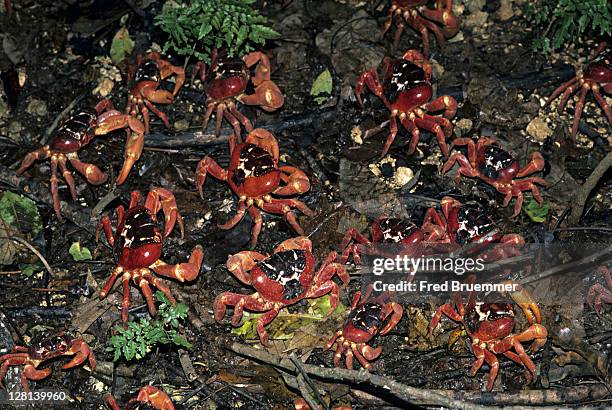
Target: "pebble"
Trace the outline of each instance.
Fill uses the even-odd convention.
[[[515,13],[514,12],[512,4],[512,0],[501,0],[500,7],[497,12],[497,16],[499,20],[504,21],[508,20],[513,17]]]
[[[21,132],[24,128],[22,124],[18,121],[12,121],[9,125],[9,136],[12,140],[17,141],[21,140]]]
[[[487,21],[488,17],[488,13],[483,11],[476,11],[468,16],[465,22],[465,27],[470,29],[479,28],[483,26]]]
[[[41,117],[46,115],[48,111],[47,110],[47,104],[45,101],[33,98],[28,104],[27,109],[26,107],[26,112],[33,115],[41,116]]]
[[[463,135],[467,133],[473,126],[473,121],[469,119],[465,118],[458,121],[457,122],[455,126],[455,129],[458,135]]]
[[[183,120],[176,121],[174,124],[174,128],[177,130],[182,131],[187,130],[189,127],[189,123],[188,121],[183,119]]]
[[[109,95],[112,90],[114,86],[114,81],[113,81],[109,79],[103,79],[98,85],[92,92],[93,95],[98,94],[103,97],[105,97]]]
[[[539,117],[536,117],[528,124],[526,130],[529,135],[534,138],[540,142],[544,141],[554,133],[549,127],[545,120]]]
[[[486,3],[486,0],[468,0],[470,1],[465,1],[467,9],[472,13],[482,10]]]

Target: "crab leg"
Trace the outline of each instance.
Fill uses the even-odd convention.
[[[445,42],[445,36],[440,28],[434,23],[420,16],[416,16],[415,20],[418,20],[423,26],[432,31],[440,48],[444,48]],[[425,8],[420,12],[424,15],[426,10],[430,12],[435,13],[436,11]],[[424,55],[429,55],[429,49]]]
[[[253,221],[253,225],[251,235],[250,247],[253,248],[255,247],[258,241],[258,238],[262,228],[263,220],[261,213],[257,208],[252,206],[248,208],[249,213]]]
[[[578,81],[578,78],[575,77],[570,80],[564,83],[554,90],[554,91],[548,98],[545,104],[545,105],[549,105],[552,101],[560,95],[564,90],[572,85]]]
[[[226,120],[230,123],[234,131],[234,134],[240,137],[241,133],[240,122],[231,114],[229,109],[223,111],[223,115]]]
[[[209,172],[215,178],[222,181],[227,181],[227,171],[222,168],[210,157],[206,155],[198,164],[196,170],[196,186],[198,189],[201,197],[203,200],[203,186],[205,182],[206,177]]]
[[[96,230],[96,243],[99,239],[99,234],[102,229],[104,230],[105,236],[110,246],[114,246],[114,237],[112,231],[112,227],[110,218],[106,213],[101,219]]]
[[[612,110],[606,101],[602,96],[600,91],[599,86],[595,85],[592,86],[592,91],[595,98],[603,110],[607,118],[609,123],[612,125]]]
[[[375,348],[365,344],[363,344],[359,350],[355,349],[355,353],[358,359],[362,354],[364,359],[368,361],[372,361],[378,358],[382,352],[383,349],[382,345]],[[362,360],[359,360],[364,368],[368,369],[372,366],[370,363],[364,364]]]
[[[259,106],[264,110],[269,112],[274,111],[283,106],[284,100],[282,93],[276,84],[272,81],[266,80],[256,87],[254,94],[249,95],[243,94],[236,98],[240,102],[247,105],[255,105]]]
[[[229,256],[226,263],[227,268],[238,280],[247,285],[251,285],[251,281],[248,272],[256,265],[258,261],[265,259],[266,255],[253,251],[243,251]]]
[[[63,155],[58,155],[57,160],[60,170],[69,188],[70,193],[73,200],[77,200],[77,194],[74,179],[71,173],[66,166],[66,157]]]
[[[96,362],[95,357],[93,353],[89,347],[84,341],[79,339],[75,339],[67,353],[75,354],[71,361],[62,366],[62,369],[67,369],[78,366],[88,359],[91,371],[93,372],[96,367]]]
[[[383,336],[393,329],[400,321],[403,314],[403,309],[401,305],[391,301],[390,306],[392,313],[391,317],[387,323],[379,333],[379,335]],[[367,360],[373,360],[372,358]]]
[[[544,158],[542,157],[541,153],[536,151],[532,153],[530,162],[523,168],[517,173],[517,177],[523,177],[542,170],[545,164]]]
[[[418,116],[415,120],[415,124],[419,127],[424,128],[434,133],[438,142],[441,151],[444,157],[448,159],[449,153],[448,147],[446,143],[446,136],[443,131],[441,126],[434,121],[424,118],[418,118]]]
[[[24,391],[29,392],[29,385],[28,380],[33,380],[35,381],[44,379],[48,377],[52,372],[51,368],[40,369],[36,369],[36,367],[32,364],[26,364],[23,369],[22,374],[22,384],[24,388]]]
[[[586,82],[582,85],[581,89],[578,102],[575,107],[575,111],[573,123],[572,128],[572,136],[574,137],[577,133],[579,125],[580,118],[582,114],[584,108],[587,92],[589,91],[590,87],[588,82]]]
[[[159,117],[167,128],[170,128],[170,124],[167,115],[152,104],[148,99],[144,99],[144,104]],[[148,129],[144,133],[148,133]],[[163,91],[161,90],[157,90],[156,92],[159,91]],[[152,100],[154,102],[158,102],[153,100]]]
[[[408,153],[411,154],[415,152],[417,146],[420,139],[420,130],[416,126],[413,121],[409,120],[406,116],[401,121],[402,126],[411,133],[411,140],[410,138]],[[391,144],[385,146],[385,148],[389,148]]]
[[[159,275],[175,279],[181,282],[188,281],[193,281],[197,276],[200,270],[204,255],[203,248],[198,244],[192,251],[188,263],[182,263],[174,265],[169,265],[158,259],[153,265],[149,266]]]
[[[169,191],[163,188],[153,188],[148,194],[144,206],[154,214],[158,213],[160,209],[163,209],[165,220],[165,228],[164,237],[168,237],[173,229],[176,222],[178,222],[179,228],[181,232],[181,239],[184,235],[184,230],[183,219],[179,212],[174,195]]]
[[[236,214],[231,218],[223,224],[219,224],[217,225],[220,229],[227,230],[232,228],[238,224],[243,218],[245,214],[246,210],[246,206],[244,201],[240,201],[238,207]]]
[[[125,272],[122,276],[123,288],[122,311],[121,316],[124,329],[127,328],[128,315],[128,311],[130,302],[130,285],[129,283],[131,276],[129,272]]]
[[[371,366],[372,366],[364,356],[360,350],[359,349],[359,345],[354,345],[356,346],[351,346],[351,350],[360,363],[366,370],[370,370]],[[370,353],[375,356],[378,357],[382,351],[382,346],[380,346],[375,350],[370,347],[370,349],[374,350],[375,351]],[[365,345],[361,347],[364,349],[364,350],[370,346]]]
[[[61,213],[60,203],[58,189],[57,164],[57,158],[53,155],[50,162],[51,164],[51,175],[50,179],[51,183],[51,191],[53,200],[53,204],[56,215],[59,221],[62,222],[63,220]]]
[[[67,157],[73,167],[86,178],[88,182],[94,185],[99,185],[107,181],[107,175],[103,172],[96,166],[92,164],[81,162],[78,157],[76,153],[67,154]]]
[[[238,111],[234,103],[229,106],[229,110],[234,117],[238,119],[239,123],[241,123],[245,128],[247,132],[251,132],[253,130],[253,126],[250,120],[244,115]],[[240,128],[239,124],[237,125],[238,133],[235,135],[238,137],[241,135]],[[234,125],[233,122],[232,125]],[[235,128],[236,130],[236,125]]]
[[[451,304],[444,304],[438,308],[434,314],[430,323],[429,330],[429,335],[431,336],[434,330],[437,326],[440,321],[443,314],[452,320],[460,323],[462,320],[462,315],[453,308]]]
[[[222,126],[222,121],[226,107],[226,103],[222,103],[217,106],[215,124],[215,136],[217,136],[220,134],[221,124]]]
[[[34,151],[27,154],[23,159],[20,166],[16,171],[16,175],[20,175],[33,164],[36,160],[43,160],[48,158],[51,156],[51,152],[49,146],[47,145]]]
[[[350,370],[354,369],[353,368],[353,361],[354,355],[353,350],[351,347],[350,342],[346,341],[342,344],[343,348],[343,351],[345,355],[345,360],[346,368]]]
[[[453,13],[452,10],[452,0],[444,0],[445,5],[443,9],[442,5],[443,1],[438,0],[436,10],[428,9],[426,7],[420,10],[422,15],[429,19],[437,22],[443,24],[443,29],[444,37],[449,38],[457,34],[459,30],[459,21]]]
[[[255,75],[250,79],[256,87],[264,81],[270,81],[270,62],[268,56],[264,53],[255,51],[247,54],[242,58],[248,68],[253,67],[256,63],[258,65],[255,71]]]
[[[215,107],[215,103],[209,103],[207,107],[207,108],[206,112],[204,116],[203,128],[205,131],[208,127],[209,121],[212,115],[212,113]]]
[[[361,96],[363,91],[364,85],[374,93],[378,98],[382,100],[389,109],[391,109],[391,105],[387,99],[384,95],[384,90],[382,85],[379,80],[375,70],[371,69],[361,74],[357,81],[355,88],[355,95],[357,100],[362,107],[363,103]]]

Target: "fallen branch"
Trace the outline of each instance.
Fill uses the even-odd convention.
[[[574,206],[572,206],[572,211],[568,221],[570,225],[577,225],[584,211],[584,208],[592,190],[594,189],[601,179],[612,165],[612,152],[609,152],[600,162],[578,191],[575,197]]]
[[[368,384],[373,387],[380,389],[406,403],[429,403],[433,405],[461,409],[478,409],[483,407],[444,396],[435,391],[416,388],[399,383],[389,378],[373,374],[363,370],[358,371],[345,369],[331,368],[324,368],[314,365],[302,364],[302,368],[309,376],[318,378],[355,384]],[[237,343],[232,343],[231,350],[239,354],[273,366],[293,374],[300,373],[290,359],[271,354],[266,351]]]
[[[0,185],[14,192],[22,194],[40,205],[44,205],[50,209],[53,209],[53,200],[48,184],[39,182],[24,175],[18,177],[14,171],[3,165],[0,165]],[[83,229],[91,233],[95,232],[97,224],[95,219],[91,217],[91,213],[74,202],[62,202],[61,207],[62,215]]]

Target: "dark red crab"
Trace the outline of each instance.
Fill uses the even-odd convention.
[[[536,184],[546,185],[545,181],[538,177],[524,177],[543,170],[545,162],[541,154],[537,151],[532,153],[529,163],[522,169],[518,160],[512,155],[498,146],[496,139],[491,137],[480,137],[476,144],[469,138],[459,138],[453,141],[453,146],[468,146],[468,158],[462,152],[455,152],[443,166],[442,172],[447,173],[458,162],[460,166],[453,177],[458,184],[461,175],[479,179],[496,188],[496,190],[505,196],[502,207],[507,207],[512,198],[516,196],[513,217],[517,217],[521,210],[523,201],[523,191],[531,191],[537,202],[543,204],[543,199]]]
[[[165,410],[174,410],[174,406],[169,396],[164,392],[153,386],[144,386],[139,391],[137,397],[131,399],[127,404],[125,408],[127,410],[142,410],[146,409]],[[104,396],[104,401],[111,410],[121,410],[115,398],[110,394]]]
[[[213,112],[216,111],[215,135],[219,134],[223,118],[230,122],[238,139],[241,135],[240,123],[244,126],[247,132],[253,131],[253,127],[249,119],[236,109],[236,102],[249,105],[256,105],[267,111],[275,111],[284,104],[284,97],[277,86],[270,78],[271,68],[269,58],[262,52],[252,52],[246,55],[241,59],[229,59],[218,54],[217,50],[213,50],[212,62],[209,68],[202,62],[196,64],[193,76],[200,72],[201,79],[204,84],[204,92],[207,97],[207,108],[204,118],[204,129],[208,128],[208,123]],[[246,94],[247,87],[251,82],[255,88],[254,94]],[[251,70],[255,66],[255,73],[251,76]]]
[[[547,329],[539,323],[533,323],[525,330],[517,334],[513,332],[515,325],[515,316],[512,304],[508,303],[488,303],[476,302],[475,294],[471,293],[466,307],[458,294],[454,294],[454,304],[444,304],[437,309],[430,324],[430,335],[439,323],[443,314],[456,322],[461,323],[471,340],[472,349],[476,358],[469,375],[474,376],[481,367],[485,361],[491,368],[486,388],[491,391],[499,370],[499,364],[496,354],[502,354],[511,360],[527,369],[526,373],[530,383],[535,378],[536,368],[533,362],[522,347],[522,342],[533,341],[530,347],[531,351],[535,352],[545,344],[547,336]]]
[[[580,120],[584,107],[587,94],[589,90],[592,92],[597,102],[603,110],[607,118],[608,122],[612,125],[612,110],[601,93],[600,89],[606,94],[612,94],[612,49],[605,51],[608,43],[602,43],[595,54],[596,58],[589,64],[583,72],[579,73],[572,79],[558,87],[547,100],[546,105],[550,104],[553,100],[563,93],[558,106],[558,111],[560,115],[564,109],[567,102],[573,93],[580,89],[579,99],[575,107],[575,111],[572,128],[572,137],[575,137],[578,130]]]
[[[376,336],[384,336],[398,324],[403,314],[403,309],[401,305],[393,301],[389,301],[388,295],[382,294],[374,298],[370,296],[371,287],[362,300],[361,292],[357,292],[353,298],[350,313],[341,330],[337,331],[325,346],[324,351],[329,349],[337,342],[336,351],[334,357],[334,366],[341,367],[342,354],[346,355],[346,369],[353,369],[353,357],[354,355],[365,369],[369,370],[371,366],[370,362],[378,358],[382,352],[383,346],[373,348],[367,344]]]
[[[430,241],[445,243],[454,243],[461,245],[468,243],[483,244],[499,243],[503,244],[522,245],[526,242],[520,234],[507,234],[503,235],[497,225],[486,211],[478,208],[464,206],[457,200],[451,197],[443,197],[440,202],[442,215],[434,208],[429,208],[426,213],[422,228],[427,234]],[[498,255],[501,257],[510,255]]]
[[[330,313],[334,311],[339,301],[339,286],[331,279],[337,274],[345,287],[349,281],[348,274],[342,265],[333,261],[337,258],[336,252],[331,252],[317,271],[315,259],[312,253],[312,243],[307,237],[295,237],[287,240],[279,244],[270,256],[252,251],[243,251],[229,257],[227,261],[227,268],[239,281],[256,289],[256,293],[248,295],[225,292],[216,298],[213,306],[215,319],[219,322],[224,318],[227,306],[235,306],[231,322],[233,326],[238,326],[244,310],[263,313],[257,322],[257,331],[262,345],[269,345],[269,337],[265,328],[278,314],[281,309],[308,298],[317,298],[330,293]]]
[[[315,214],[303,203],[295,199],[282,199],[273,197],[273,195],[286,196],[305,193],[310,189],[310,182],[305,173],[299,169],[291,166],[279,166],[279,150],[276,138],[269,132],[263,129],[256,129],[250,132],[243,143],[237,144],[235,135],[230,137],[230,151],[231,159],[227,170],[222,169],[211,157],[206,156],[198,164],[196,172],[196,184],[203,199],[203,187],[206,177],[210,173],[214,178],[227,182],[234,193],[239,197],[237,214],[224,224],[218,226],[222,229],[230,229],[237,225],[244,216],[247,210],[254,222],[250,246],[255,248],[263,221],[259,209],[270,213],[282,215],[298,235],[304,235],[304,232],[291,209],[296,208],[306,215],[311,216]]]
[[[174,66],[164,59],[156,52],[150,52],[146,56],[138,55],[136,62],[136,71],[130,70],[130,80],[131,86],[125,113],[132,117],[136,118],[140,112],[144,121],[144,132],[134,134],[128,136],[125,152],[125,160],[116,184],[123,184],[135,162],[140,158],[144,145],[144,136],[149,133],[149,125],[150,119],[149,110],[153,111],[169,129],[170,125],[167,116],[153,104],[171,104],[185,81],[184,68]],[[176,75],[175,85],[172,92],[160,88],[161,82],[174,74]]]
[[[396,28],[394,39],[394,47],[397,47],[402,33],[405,27],[405,23],[421,33],[424,51],[424,55],[428,58],[430,49],[429,36],[429,31],[433,32],[440,47],[444,46],[445,40],[454,36],[459,32],[459,21],[452,11],[452,0],[437,0],[436,8],[435,10],[427,8],[428,0],[392,0],[388,15],[383,25],[382,32],[383,37],[395,21]],[[436,23],[441,24],[441,29]]]
[[[457,102],[453,97],[445,95],[437,98],[430,102],[433,92],[431,84],[432,68],[431,63],[419,52],[415,50],[408,50],[401,59],[384,58],[382,63],[383,79],[381,83],[375,69],[371,69],[360,75],[355,88],[355,95],[359,103],[363,105],[361,95],[365,86],[384,102],[390,112],[390,131],[381,155],[386,155],[398,132],[397,119],[411,135],[408,153],[413,154],[420,139],[420,128],[430,131],[435,135],[443,155],[448,158],[448,150],[445,140],[452,135],[453,126],[449,119],[455,116],[457,108]],[[431,116],[428,112],[435,112],[444,110],[444,116]]]
[[[56,335],[33,344],[29,347],[20,346],[16,346],[11,353],[0,356],[0,387],[2,386],[2,382],[8,370],[9,366],[23,366],[22,377],[22,384],[26,392],[29,392],[29,387],[28,380],[33,380],[37,381],[47,378],[52,372],[51,368],[38,369],[42,363],[64,356],[74,356],[70,361],[62,366],[62,369],[68,369],[76,367],[88,360],[91,371],[95,371],[96,363],[94,355],[87,343],[81,338],[71,339],[62,332]]]
[[[172,231],[176,222],[178,222],[182,238],[184,233],[183,221],[178,211],[174,195],[168,190],[161,188],[154,188],[148,194],[143,207],[141,193],[133,190],[127,212],[122,205],[116,209],[118,227],[113,235],[110,217],[106,213],[101,219],[96,232],[96,241],[102,228],[108,241],[112,247],[117,266],[100,292],[100,300],[109,293],[118,277],[122,275],[123,289],[122,320],[125,326],[128,319],[128,311],[130,300],[130,278],[142,291],[151,314],[155,316],[156,310],[150,285],[164,292],[173,305],[175,301],[168,286],[160,279],[152,275],[151,270],[159,275],[175,279],[181,282],[194,280],[199,273],[203,257],[202,247],[198,245],[193,249],[188,263],[169,265],[160,259],[164,240]],[[158,225],[157,214],[162,209],[165,216],[165,223],[163,235]]]
[[[607,266],[600,266],[597,271],[597,275],[602,275],[605,279],[605,285],[598,283],[594,284],[589,290],[587,296],[587,302],[590,306],[594,308],[597,313],[600,313],[602,305],[602,303],[612,303],[612,276]]]
[[[134,73],[130,73],[130,82],[132,86],[129,93],[128,102],[126,109],[126,113],[135,116],[142,112],[145,128],[145,133],[149,133],[149,110],[153,111],[164,123],[169,128],[170,126],[168,117],[153,104],[171,104],[185,81],[185,73],[183,68],[175,66],[167,61],[162,59],[159,53],[155,52],[150,52],[146,56],[138,55],[136,62],[137,67]],[[175,85],[172,92],[160,88],[161,82],[172,75],[176,75]]]
[[[77,194],[73,176],[66,166],[67,161],[92,184],[97,185],[104,183],[107,179],[107,175],[94,165],[82,162],[78,158],[77,152],[88,144],[97,135],[104,135],[118,129],[127,128],[133,131],[133,135],[141,135],[144,131],[144,125],[138,120],[115,110],[111,102],[105,99],[99,102],[94,109],[86,108],[80,109],[62,121],[60,125],[54,130],[50,143],[30,153],[24,157],[19,168],[16,172],[18,176],[31,166],[36,161],[51,158],[51,188],[54,204],[54,208],[57,218],[62,221],[58,188],[58,181],[57,170],[58,166],[70,190],[72,198],[76,200]]]
[[[362,234],[354,228],[350,228],[346,233],[341,244],[341,248],[343,251],[341,259],[343,263],[347,262],[351,254],[356,264],[360,264],[361,260],[361,254],[365,251],[370,250],[377,251],[372,248],[379,244],[415,244],[424,241],[423,231],[418,226],[408,219],[393,218],[383,215],[373,222],[370,228],[371,240]]]

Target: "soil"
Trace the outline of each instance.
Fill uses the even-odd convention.
[[[59,408],[101,408],[103,395],[111,393],[124,405],[142,385],[153,384],[171,395],[178,408],[289,408],[304,393],[303,378],[232,351],[233,342],[261,347],[254,337],[235,334],[227,316],[221,324],[213,319],[212,302],[222,292],[252,293],[253,289],[239,282],[225,267],[228,256],[248,248],[252,223],[249,215],[230,231],[217,228],[236,212],[236,198],[226,184],[207,178],[203,201],[195,188],[195,169],[202,156],[211,156],[225,169],[229,160],[227,140],[232,131],[226,122],[219,137],[202,128],[206,100],[200,80],[190,81],[194,61],[187,61],[187,82],[172,105],[162,107],[173,127],[168,128],[153,114],[143,153],[123,186],[114,181],[123,162],[125,131],[97,137],[79,153],[80,160],[96,164],[111,176],[108,182],[94,187],[75,174],[78,198],[74,203],[61,176],[59,192],[65,223],[56,219],[49,190],[50,161],[39,161],[22,176],[14,175],[20,159],[46,142],[67,108],[92,106],[100,99],[99,86],[105,78],[113,83],[108,97],[122,110],[127,100],[127,64],[113,65],[108,56],[113,35],[124,25],[135,42],[134,56],[164,44],[164,35],[152,22],[164,2],[102,1],[27,1],[15,2],[14,15],[0,14],[2,97],[0,101],[0,189],[25,195],[36,203],[44,229],[34,237],[22,225],[17,234],[42,253],[52,271],[23,276],[22,267],[39,259],[24,247],[0,274],[0,353],[31,342],[41,335],[66,330],[83,338],[93,350],[99,365],[94,373],[83,367],[61,372],[59,360],[52,362],[53,375],[32,385],[36,389],[68,391],[70,404],[54,404]],[[272,59],[272,79],[285,94],[285,106],[270,114],[253,107],[238,107],[255,125],[272,131],[278,139],[282,163],[305,170],[312,188],[298,198],[317,212],[312,218],[300,214],[298,220],[313,243],[315,258],[320,264],[331,251],[338,251],[346,229],[355,228],[367,235],[368,226],[382,214],[422,221],[428,207],[439,207],[440,198],[451,195],[465,205],[484,209],[505,233],[518,233],[531,243],[563,252],[590,243],[596,251],[610,247],[612,188],[609,171],[594,185],[578,224],[567,220],[582,185],[610,150],[610,125],[593,98],[588,97],[576,142],[570,136],[574,102],[557,114],[558,99],[545,107],[546,96],[582,68],[601,39],[582,39],[550,57],[532,53],[533,30],[521,15],[522,1],[455,1],[455,12],[462,21],[462,30],[441,49],[432,37],[433,95],[453,95],[460,103],[454,120],[454,138],[494,136],[525,165],[534,151],[541,152],[547,164],[539,175],[548,182],[542,193],[550,211],[537,223],[524,211],[512,219],[512,206],[502,207],[503,196],[487,183],[463,176],[459,184],[440,172],[443,161],[435,136],[424,130],[415,155],[407,155],[409,133],[401,128],[389,154],[391,159],[379,159],[388,129],[389,110],[371,93],[366,92],[363,108],[356,103],[353,90],[357,77],[367,69],[377,67],[384,56],[401,56],[406,49],[422,49],[421,35],[407,27],[397,48],[392,48],[392,34],[380,39],[387,1],[305,1],[257,3],[282,38],[267,44],[265,51]],[[612,334],[612,306],[604,303],[600,313],[584,302],[589,286],[605,281],[592,265],[580,267],[581,279],[553,276],[528,287],[538,302],[549,337],[545,347],[530,355],[538,367],[538,379],[530,384],[522,367],[503,357],[493,393],[483,391],[490,368],[486,364],[473,378],[467,373],[474,360],[468,338],[459,325],[445,318],[433,338],[427,335],[430,317],[444,299],[401,294],[397,301],[404,306],[404,316],[387,336],[374,338],[373,346],[384,346],[383,355],[373,363],[372,372],[408,386],[484,405],[604,404],[610,400],[609,358]],[[181,331],[192,346],[184,351],[171,344],[158,346],[142,360],[116,361],[106,348],[121,318],[121,288],[101,302],[97,294],[116,265],[110,245],[95,235],[100,215],[128,202],[132,190],[147,192],[154,186],[172,191],[185,224],[185,238],[181,239],[177,229],[164,243],[162,259],[171,265],[186,261],[195,245],[202,245],[205,255],[199,278],[191,283],[170,282],[173,295],[190,309]],[[274,341],[265,351],[287,358],[292,351],[307,364],[333,368],[333,352],[321,349],[342,323],[347,312],[300,326],[299,316],[313,306],[304,300],[286,310],[298,318],[292,337]],[[354,408],[408,407],[408,402],[425,406],[442,405],[434,400],[405,400],[365,383],[316,379],[316,384],[332,406],[350,405]],[[295,233],[282,218],[266,213],[256,250],[265,254]],[[332,73],[333,91],[320,105],[310,93],[312,82],[326,69]],[[341,302],[346,308],[366,280],[359,267],[349,263],[350,285],[341,291]],[[130,319],[149,318],[143,295],[132,285]],[[68,251],[74,241],[91,250],[92,259],[76,262]],[[561,301],[552,296],[562,282],[576,284]],[[19,390],[18,376],[11,371],[5,384]],[[530,326],[517,307],[517,329]],[[185,59],[169,54],[164,58],[181,67]],[[286,335],[272,323],[271,333]],[[551,393],[547,403],[537,392]],[[610,250],[598,261],[610,261]]]

